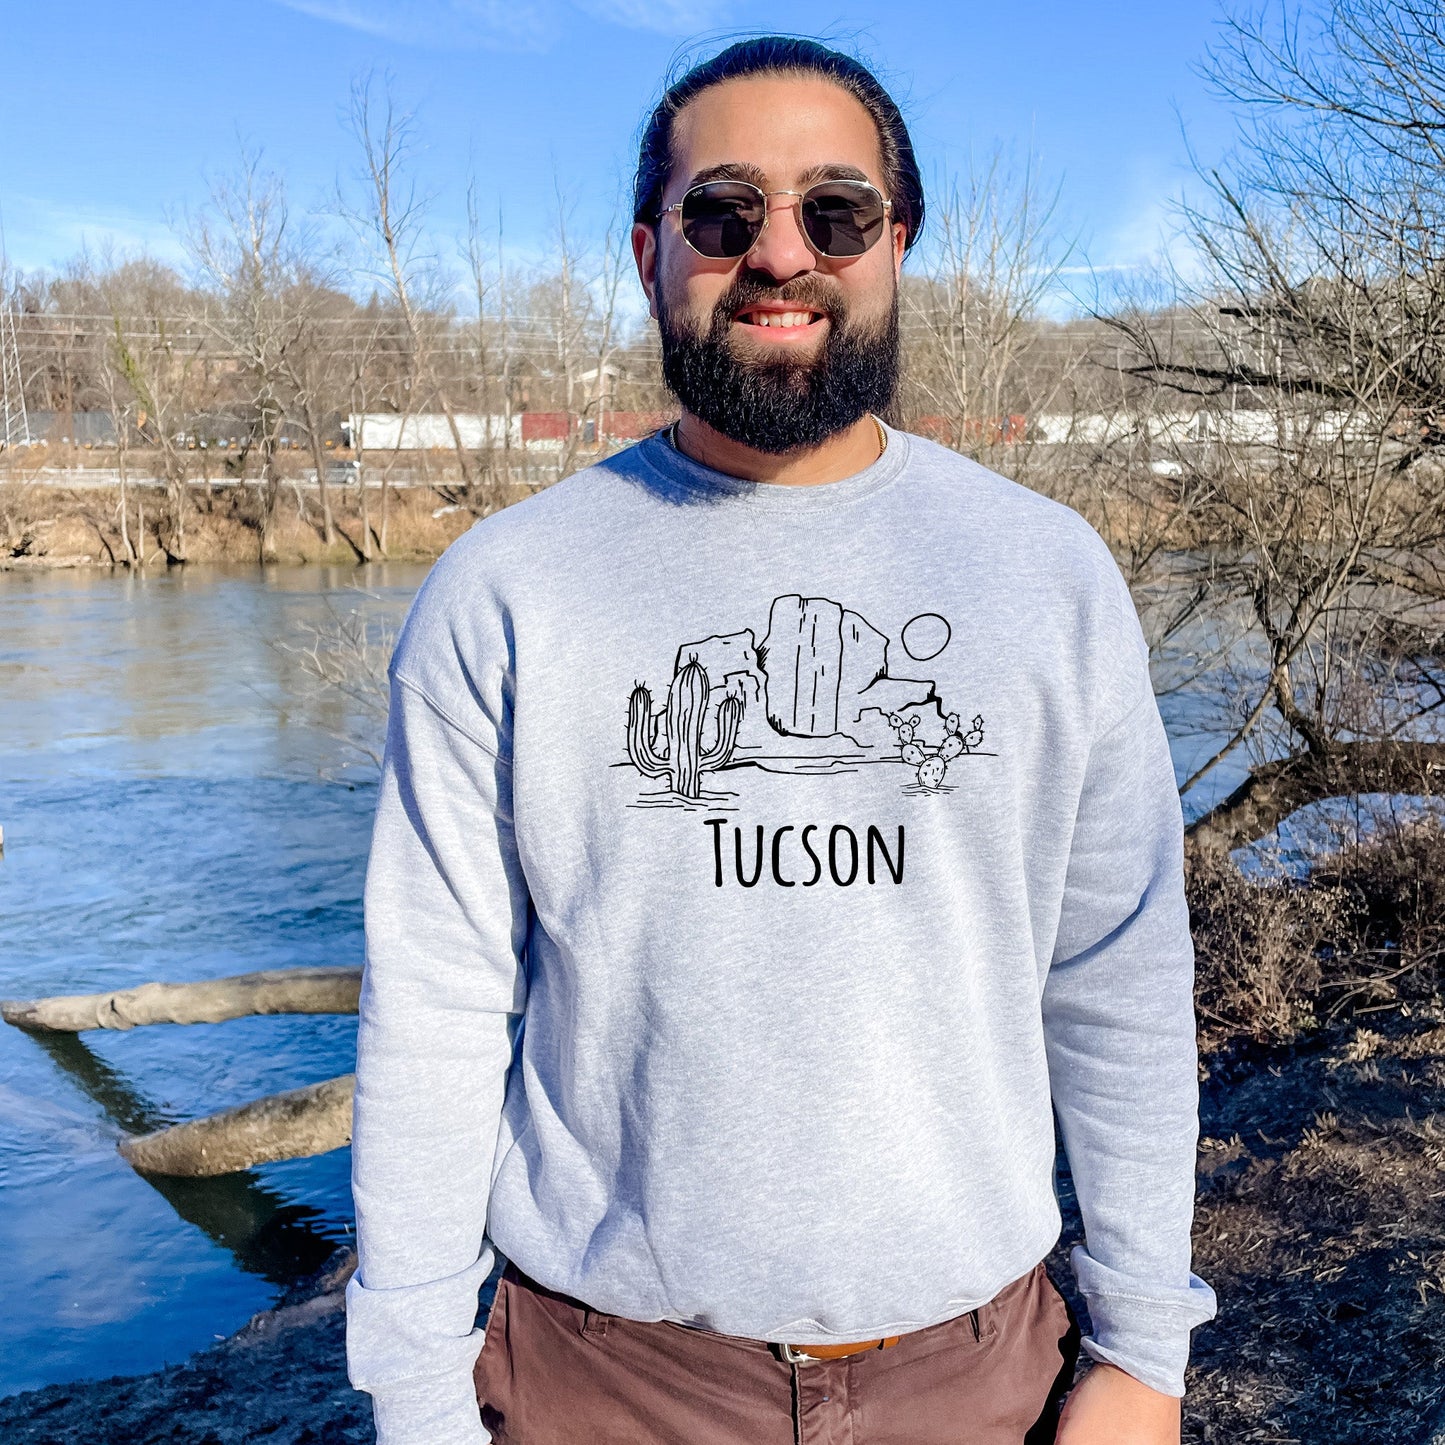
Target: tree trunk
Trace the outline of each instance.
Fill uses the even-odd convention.
[[[123,432],[118,452],[118,470],[120,490],[120,529],[121,539],[126,558],[126,565],[133,568],[136,561],[136,554],[129,535],[128,510],[128,477],[127,454]],[[125,421],[123,417],[117,423],[118,428],[125,427]]]
[[[277,442],[274,426],[274,412],[263,407],[261,447],[262,512],[259,536],[259,562],[264,563],[275,559],[275,530],[280,484],[279,466],[276,459]]]
[[[321,1154],[350,1143],[355,1074],[348,1075],[266,1097],[208,1117],[122,1140],[117,1149],[139,1171],[173,1176],[202,1177],[236,1172],[264,1162]]]
[[[1232,850],[1265,836],[1296,810],[1325,798],[1366,792],[1434,795],[1445,791],[1445,743],[1391,741],[1340,743],[1324,754],[1305,753],[1259,766],[1234,791],[1185,830],[1191,846]]]
[[[358,504],[361,522],[363,559],[369,563],[373,558],[373,540],[367,496],[364,463],[360,461],[360,454],[358,451],[357,479],[358,491]]]
[[[316,468],[323,527],[323,540],[328,547],[336,545],[336,530],[327,486],[325,453],[322,440],[314,418],[308,409],[306,420],[314,463]]]
[[[357,1013],[362,969],[339,966],[270,970],[185,984],[152,982],[127,990],[76,996],[55,996],[31,1001],[13,1000],[0,1001],[0,1016],[14,1026],[33,1032],[76,1032],[97,1028],[125,1030],[142,1024],[215,1022],[258,1014],[303,1013]]]

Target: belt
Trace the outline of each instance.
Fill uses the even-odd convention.
[[[776,1351],[779,1358],[789,1363],[800,1364],[833,1360],[871,1351],[875,1349],[885,1349],[898,1343],[902,1336],[891,1336],[862,1342],[830,1345],[796,1345],[779,1343],[769,1346]],[[980,1339],[980,1329],[978,1308],[967,1311],[975,1340]]]
[[[862,1342],[825,1345],[794,1345],[782,1343],[776,1346],[783,1361],[800,1364],[838,1359],[878,1349],[885,1349],[898,1343],[902,1336],[891,1336]]]

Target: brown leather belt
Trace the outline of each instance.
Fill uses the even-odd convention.
[[[804,1363],[842,1358],[876,1349],[884,1349],[896,1344],[902,1336],[892,1336],[855,1343],[820,1345],[802,1345],[780,1344],[778,1348],[783,1359],[790,1363]]]

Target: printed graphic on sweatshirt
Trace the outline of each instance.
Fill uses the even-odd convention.
[[[787,594],[774,598],[762,643],[750,628],[681,645],[665,692],[638,680],[630,696],[626,726],[627,757],[634,769],[661,786],[643,790],[631,806],[724,809],[746,793],[744,768],[780,773],[831,774],[877,765],[895,770],[903,794],[944,794],[953,790],[959,772],[985,753],[985,720],[962,699],[940,697],[933,679],[908,674],[945,651],[953,634],[948,619],[935,612],[919,613],[903,626],[895,642],[859,614],[827,598]],[[739,786],[722,791],[720,773]]]

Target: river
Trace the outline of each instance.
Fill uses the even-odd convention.
[[[196,567],[135,577],[96,571],[0,573],[0,957],[0,997],[26,997],[307,964],[361,963],[361,889],[375,787],[331,734],[351,722],[273,642],[307,640],[298,623],[320,625],[355,608],[397,617],[427,572],[424,564],[364,569]],[[171,1123],[352,1069],[355,1018],[279,1017],[42,1039],[0,1027],[0,1252],[6,1275],[0,1323],[0,1395],[54,1381],[155,1369],[233,1330],[350,1237],[349,1150],[210,1180],[147,1183],[114,1150],[121,1133]]]
[[[0,997],[34,997],[308,964],[361,963],[361,891],[374,795],[374,770],[351,768],[355,755],[336,739],[361,723],[274,646],[350,612],[398,620],[427,566],[384,565],[361,569],[196,566],[141,576],[86,570],[0,574]],[[233,1331],[351,1237],[347,1149],[207,1181],[147,1181],[115,1153],[121,1134],[175,1122],[352,1069],[354,1018],[288,1017],[43,1038],[0,1026],[0,1254],[6,1273],[0,1328],[0,1395],[57,1381],[152,1370]],[[1174,697],[1163,702],[1182,773],[1211,743],[1184,727],[1186,705]],[[1218,786],[1232,786],[1239,774],[1221,770]]]

